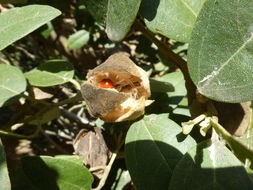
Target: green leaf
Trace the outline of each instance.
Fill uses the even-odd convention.
[[[140,12],[147,26],[152,32],[159,33],[165,36],[181,42],[188,42],[190,39],[191,33],[196,20],[198,14],[205,0],[143,0],[141,6]]]
[[[63,190],[81,190],[79,189],[89,190],[91,189],[91,185],[93,181],[93,178],[91,174],[88,169],[83,166],[82,159],[76,156],[69,156],[57,156],[55,157],[45,156],[24,157],[21,161],[22,163],[22,168],[23,172],[27,179],[26,179],[29,183],[26,184],[32,190],[56,190],[54,189]]]
[[[85,0],[84,3],[87,8],[87,9],[91,14],[94,19],[101,24],[105,24],[107,10],[108,4],[108,0]]]
[[[126,185],[131,182],[131,178],[128,171],[124,170],[120,168],[119,168],[117,172],[116,178],[113,184],[111,189],[116,190],[123,190]]]
[[[0,34],[1,32],[0,41],[0,50],[4,49],[4,48],[23,37],[53,19],[61,14],[62,13],[58,10],[52,7],[45,5],[28,5],[30,6],[26,6],[19,8],[13,8],[8,11],[4,12],[0,14]]]
[[[150,83],[151,91],[154,92],[173,92],[175,90],[173,85],[171,83],[163,81],[156,80],[154,79],[150,79]]]
[[[0,178],[1,184],[0,189],[3,190],[11,190],[10,180],[9,178],[7,166],[5,155],[4,149],[3,146],[1,139],[0,140]]]
[[[158,115],[152,114],[153,115],[145,116],[143,119],[136,122],[131,126],[127,134],[126,141],[125,149],[126,159],[127,166],[130,173],[132,179],[138,190],[149,190],[158,189],[160,190],[167,189],[169,185],[169,180],[172,174],[174,168],[178,161],[183,155],[190,148],[196,144],[194,140],[190,136],[186,136],[181,133],[182,129],[176,123],[169,119],[167,114],[162,114]]]
[[[167,94],[169,98],[169,100],[170,106],[171,106],[175,109],[181,101],[186,94],[187,92],[185,86],[185,81],[182,72],[172,72],[174,73],[170,73],[163,76],[156,80],[167,82],[173,85],[175,90],[172,92],[168,92]]]
[[[120,41],[126,36],[130,29],[137,15],[140,6],[141,0],[116,0],[118,1],[112,0],[108,0],[108,7],[106,19],[106,32],[108,36],[109,39],[113,41]]]
[[[41,125],[49,122],[50,121],[51,121],[59,117],[61,113],[59,107],[50,106],[50,109],[47,108],[45,112],[45,110],[42,110],[34,115],[30,116],[30,118],[35,118],[31,120],[30,119],[28,123],[34,125]]]
[[[88,43],[89,39],[89,35],[90,35],[88,31],[84,30],[79,30],[81,31],[78,31],[70,36],[67,42],[67,46],[71,49],[79,49]]]
[[[177,165],[172,176],[170,185],[169,190],[195,189],[228,189],[239,190],[243,189],[248,190],[253,188],[253,185],[250,180],[245,170],[238,159],[220,142],[211,143],[211,141],[205,141],[192,148],[189,152],[184,155]]]
[[[190,43],[188,58],[190,74],[200,93],[212,99],[219,101],[235,103],[236,102],[245,102],[253,99],[253,87],[252,83],[253,77],[253,52],[253,13],[253,0],[246,1],[240,0],[224,0],[220,1],[208,0],[204,5],[200,13],[193,31],[191,45]]]
[[[26,87],[26,81],[24,76],[22,72],[16,67],[8,65],[2,64],[0,64],[0,107],[3,106],[6,102],[7,101],[25,91]]]
[[[46,87],[56,85],[63,84],[67,82],[73,78],[74,74],[74,70],[72,65],[68,62],[64,60],[51,60],[42,64],[29,72],[25,73],[25,75],[31,85],[36,86],[42,87]]]
[[[155,102],[150,105],[147,109],[148,112],[153,113],[171,113],[174,109],[178,107],[179,104],[185,96],[186,94],[185,81],[182,73],[180,72],[173,72],[156,79],[156,81],[162,82],[163,83],[172,85],[174,87],[174,91],[169,91],[168,88],[167,84],[167,90],[164,88],[159,91],[168,91],[166,92],[156,92],[154,91],[158,91],[158,89],[152,89],[153,85],[151,81],[151,86],[152,95],[151,99],[155,100]]]

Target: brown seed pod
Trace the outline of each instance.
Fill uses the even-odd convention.
[[[122,53],[118,53],[109,57],[106,61],[89,72],[87,76],[87,81],[83,84],[81,89],[82,95],[85,100],[88,107],[89,112],[92,116],[97,117],[105,121],[112,122],[118,122],[126,120],[132,120],[144,114],[145,105],[147,105],[148,100],[147,100],[150,95],[150,89],[149,80],[146,72],[142,69],[133,63],[127,56]]]

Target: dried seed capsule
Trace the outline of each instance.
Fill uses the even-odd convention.
[[[89,72],[87,76],[87,81],[83,84],[81,89],[82,95],[86,102],[89,111],[94,117],[98,117],[105,121],[114,122],[118,122],[126,120],[132,120],[144,114],[144,110],[147,100],[150,95],[150,91],[149,80],[146,72],[132,62],[127,56],[122,53],[118,53],[109,57],[106,61]]]

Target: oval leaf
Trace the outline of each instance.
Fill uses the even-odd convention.
[[[7,166],[5,155],[5,154],[2,142],[1,143],[1,138],[0,140],[0,177],[1,185],[0,189],[3,190],[11,190],[10,180],[9,178]]]
[[[88,43],[89,39],[89,32],[85,30],[82,30],[78,31],[70,36],[67,42],[67,46],[71,49],[78,49],[82,47]]]
[[[157,89],[154,85],[152,81],[151,80],[150,86],[151,84],[152,99],[155,100],[147,109],[148,112],[153,113],[171,113],[174,109],[178,107],[179,104],[186,95],[185,81],[182,72],[173,72],[156,79],[159,82],[171,85],[174,89],[172,92],[172,87],[169,91],[169,86],[166,88],[159,85]],[[159,88],[161,88],[159,93]]]
[[[143,0],[140,11],[148,28],[155,33],[159,33],[165,36],[181,42],[188,42],[190,38],[192,30],[198,14],[205,0]]]
[[[220,1],[208,0],[205,4],[197,20],[192,36],[192,41],[189,47],[189,52],[188,57],[190,74],[200,93],[214,100],[234,103],[248,101],[253,99],[253,87],[252,83],[253,79],[253,52],[253,13],[253,1],[233,0],[224,0]]]
[[[26,184],[31,186],[30,189],[43,190],[47,189],[50,190],[56,190],[54,189],[63,190],[81,190],[79,189],[89,190],[91,189],[91,185],[93,181],[93,178],[91,174],[88,169],[83,166],[81,157],[73,156],[65,156],[56,156],[58,157],[43,156],[25,157],[21,160],[22,164],[22,169],[25,176],[29,182]]]
[[[28,5],[30,6],[25,6],[21,8],[14,8],[8,11],[4,12],[0,14],[0,50],[4,49],[5,47],[25,36],[49,21],[60,15],[61,13],[60,11],[52,7],[44,5]]]
[[[83,2],[87,8],[87,9],[95,20],[100,24],[104,25],[105,24],[107,8],[108,6],[108,0],[95,0],[97,1],[91,0],[87,0],[83,1]]]
[[[179,162],[174,171],[171,181],[169,190],[195,189],[228,189],[239,190],[243,189],[248,190],[253,188],[253,186],[245,170],[238,159],[222,144],[218,142],[211,144],[211,141],[206,141],[194,147],[187,153],[184,156]]]
[[[118,1],[112,0],[108,0],[108,7],[106,19],[106,32],[108,36],[109,39],[113,41],[119,41],[121,40],[126,36],[130,29],[132,24],[134,21],[137,15],[141,1],[142,0],[116,0]]]
[[[42,64],[36,68],[29,72],[25,73],[25,75],[28,80],[30,84],[34,86],[45,87],[62,84],[67,82],[73,78],[74,74],[74,70],[72,65],[66,61],[64,60],[52,60]]]
[[[17,68],[13,66],[2,64],[0,64],[0,107],[3,106],[6,102],[7,101],[25,91],[26,87],[26,80],[22,72]]]
[[[154,92],[159,92],[157,93],[162,92],[160,93],[165,92],[171,92],[175,91],[175,89],[173,85],[171,83],[157,80],[155,79],[150,78],[150,83],[151,91]]]
[[[129,170],[132,179],[138,190],[151,190],[158,189],[160,190],[167,189],[169,185],[169,179],[171,176],[174,168],[178,161],[188,149],[195,145],[195,141],[189,136],[184,136],[181,132],[181,128],[174,122],[169,119],[167,114],[162,114],[158,115],[152,114],[153,115],[145,116],[143,119],[136,122],[131,126],[127,134],[125,147],[126,159],[127,166]]]

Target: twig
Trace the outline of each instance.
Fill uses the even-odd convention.
[[[15,65],[12,60],[10,56],[9,57],[8,53],[5,53],[7,52],[3,50],[1,53],[4,54],[4,55],[10,64],[11,65]]]
[[[104,166],[95,166],[97,167],[93,167],[89,169],[90,172],[94,172],[102,170],[106,169],[105,168]]]
[[[55,103],[55,106],[60,106],[71,103],[79,101],[83,100],[82,99],[81,93],[80,92],[76,94],[76,96],[63,100],[57,103]]]
[[[75,90],[80,91],[81,90],[81,86],[80,85],[77,81],[73,79],[69,79],[69,82],[73,84],[73,86],[77,89]]]
[[[6,61],[5,59],[0,57],[0,62],[2,62],[4,64],[10,65],[10,63],[7,59]]]
[[[94,190],[101,190],[103,186],[104,186],[107,179],[111,170],[113,164],[116,158],[119,151],[124,143],[124,139],[122,139],[122,133],[119,135],[117,147],[115,151],[112,155],[109,163],[105,168],[104,171],[103,176],[98,185],[95,189],[91,189]]]
[[[78,122],[82,124],[88,124],[89,123],[88,119],[79,117],[75,114],[61,107],[60,108],[63,114],[69,118],[71,120],[77,121]]]
[[[15,46],[17,47],[15,48],[19,50],[32,60],[34,61],[36,59],[35,55],[32,54],[22,47],[18,46]]]
[[[34,98],[33,98],[30,96],[23,94],[22,97],[34,103],[39,103],[49,106],[47,105],[52,105],[53,107],[53,104],[43,100],[38,100]]]
[[[51,137],[47,135],[45,131],[42,130],[42,133],[47,140],[54,146],[55,146],[56,149],[61,152],[65,154],[68,154],[68,152],[56,143],[53,141]]]
[[[86,104],[80,103],[82,104],[78,104],[71,107],[68,111],[72,112],[73,111],[76,109],[81,108]]]
[[[36,137],[39,133],[41,129],[41,127],[42,126],[38,125],[34,133],[30,135],[23,135],[11,132],[10,131],[0,130],[0,135],[10,136],[14,137],[19,138],[31,139]]]

